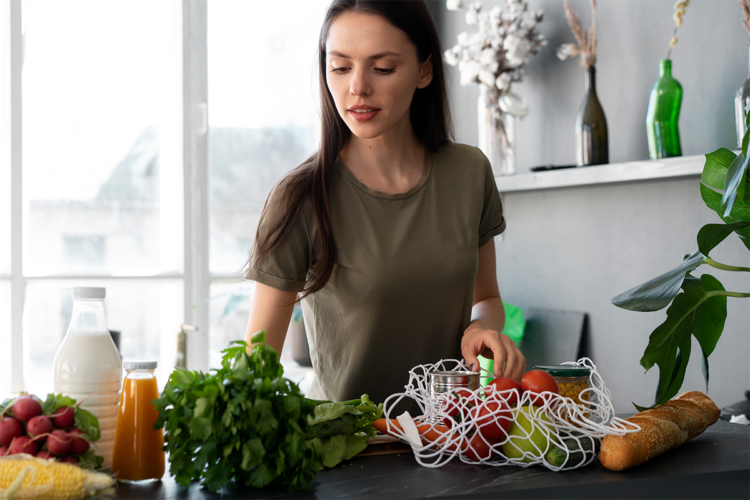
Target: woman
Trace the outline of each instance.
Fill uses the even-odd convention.
[[[335,0],[327,12],[319,43],[322,132],[320,150],[277,184],[264,207],[247,276],[257,282],[247,330],[248,343],[253,333],[265,328],[268,343],[280,353],[297,295],[300,294],[316,377],[309,396],[317,399],[348,400],[367,392],[376,401],[403,390],[412,366],[463,356],[467,366],[479,369],[478,354],[495,359],[496,374],[519,380],[525,371],[525,359],[512,340],[501,333],[506,318],[497,286],[493,237],[506,229],[501,204],[488,159],[476,148],[449,142],[450,124],[441,47],[434,24],[423,1]]]

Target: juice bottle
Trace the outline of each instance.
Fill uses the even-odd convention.
[[[117,423],[112,470],[118,480],[138,483],[160,480],[165,473],[165,455],[162,449],[164,442],[162,429],[155,430],[153,426],[158,416],[158,411],[150,402],[159,397],[157,383],[154,373],[157,366],[157,361],[126,361],[123,366],[126,370]]]
[[[55,392],[71,397],[81,403],[81,407],[91,412],[98,420],[102,436],[92,446],[96,454],[104,457],[104,468],[111,467],[117,418],[118,404],[122,373],[120,356],[107,328],[104,311],[105,288],[97,287],[75,287],[73,291],[73,308],[70,325],[54,358],[53,364],[54,384]]]

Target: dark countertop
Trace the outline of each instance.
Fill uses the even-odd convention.
[[[410,453],[400,455],[357,457],[338,467],[318,472],[313,492],[292,492],[276,489],[257,490],[249,489],[228,490],[222,494],[212,494],[195,482],[188,489],[178,486],[167,474],[161,482],[145,486],[120,485],[116,499],[187,499],[191,500],[221,498],[242,499],[283,498],[502,498],[689,498],[750,498],[750,427],[720,420],[701,435],[682,446],[630,470],[619,472],[608,471],[597,461],[586,467],[564,472],[554,472],[542,467],[497,467],[468,465],[455,460],[442,467],[434,469],[421,467]]]

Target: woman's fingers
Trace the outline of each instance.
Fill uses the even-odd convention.
[[[521,379],[526,370],[526,362],[525,358],[512,339],[505,335],[500,334],[500,342],[503,344],[506,355],[505,356],[505,366],[502,372],[502,376],[512,378],[520,382]]]
[[[494,372],[495,377],[505,376],[520,381],[526,371],[526,359],[516,345],[514,341],[507,336],[499,333],[497,331],[480,327],[480,328],[467,329],[462,340],[462,352],[466,366],[475,371],[479,371],[479,361],[477,356],[485,350],[490,350],[492,354],[486,353],[485,356],[494,360]]]

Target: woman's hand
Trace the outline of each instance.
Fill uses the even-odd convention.
[[[487,327],[480,320],[474,320],[465,331],[462,339],[461,348],[466,365],[472,367],[473,371],[479,371],[479,361],[476,356],[481,355],[488,359],[493,359],[495,376],[503,376],[512,378],[519,382],[526,371],[526,359],[513,341],[507,336]],[[503,371],[503,362],[505,366]]]

